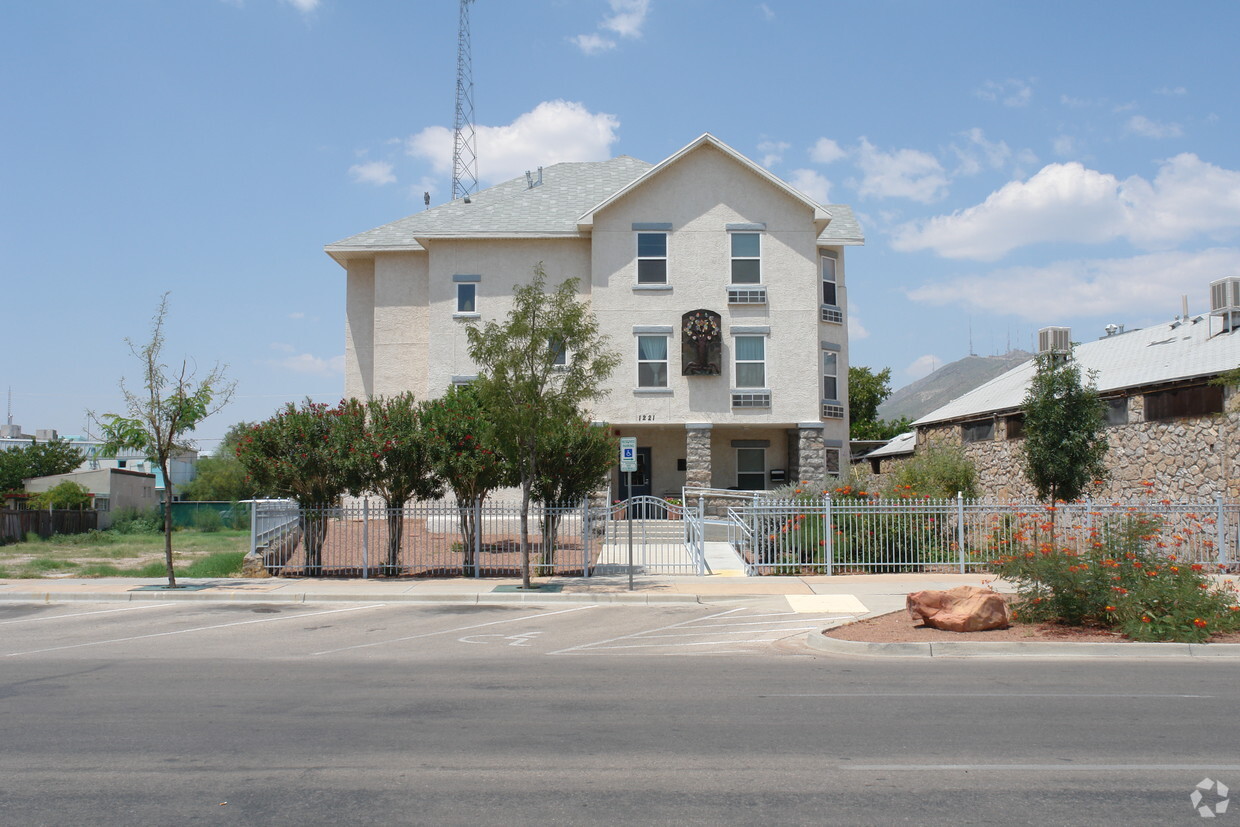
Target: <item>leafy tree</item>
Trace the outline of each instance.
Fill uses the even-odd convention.
[[[40,443],[31,438],[31,445],[0,451],[0,492],[22,490],[24,479],[68,473],[80,466],[84,458],[82,452],[74,443],[58,439]]]
[[[587,304],[576,299],[577,279],[567,279],[552,293],[547,293],[545,272],[539,263],[529,284],[515,289],[512,308],[504,324],[493,321],[467,329],[471,357],[481,370],[475,385],[486,409],[493,412],[492,429],[499,450],[511,465],[521,488],[521,567],[523,587],[530,588],[529,507],[535,482],[538,478],[540,449],[553,417],[562,415],[606,394],[602,384],[620,361],[618,355],[610,351]],[[563,364],[557,365],[560,356],[567,354]]]
[[[35,509],[84,509],[92,504],[93,498],[88,489],[80,484],[70,480],[64,480],[46,491],[39,494],[28,501],[28,507]]]
[[[574,410],[548,417],[547,431],[539,446],[538,472],[531,493],[533,499],[547,506],[567,507],[578,503],[603,484],[618,452],[617,440],[608,428],[593,425],[588,418]],[[560,517],[556,511],[544,511],[541,528],[543,540],[540,566],[553,571],[555,547]]]
[[[200,381],[184,359],[176,370],[163,363],[165,340],[164,327],[168,311],[168,293],[164,293],[153,319],[150,341],[140,347],[130,339],[125,340],[131,352],[142,363],[143,391],[130,391],[122,377],[120,385],[127,415],[105,414],[100,418],[88,411],[88,416],[100,425],[105,440],[100,454],[113,457],[122,450],[140,451],[159,467],[165,481],[165,496],[170,506],[173,491],[169,469],[170,457],[181,451],[194,450],[194,444],[185,437],[203,420],[226,405],[234,393],[235,383],[226,381],[223,367],[218,364]],[[170,588],[176,588],[172,551],[172,508],[164,507],[165,563]]]
[[[850,431],[851,438],[861,440],[889,439],[909,429],[910,421],[907,417],[888,421],[878,418],[878,407],[891,395],[890,380],[890,368],[885,368],[877,373],[865,366],[850,366],[848,384]]]
[[[242,421],[235,424],[229,428],[213,455],[199,458],[196,477],[183,490],[183,497],[188,500],[209,501],[235,501],[255,498],[265,493],[260,491],[249,476],[237,456],[237,446],[254,424]]]
[[[897,464],[891,475],[892,492],[903,486],[905,491],[910,490],[920,495],[935,498],[952,498],[959,492],[970,498],[977,496],[977,475],[976,468],[961,446],[930,446],[927,450]]]
[[[358,490],[359,479],[352,454],[357,451],[364,428],[364,412],[357,406],[341,405],[333,408],[307,399],[299,407],[290,402],[275,416],[252,427],[238,445],[237,456],[255,484],[261,489],[292,497],[302,510],[302,532],[306,555],[306,574],[318,577],[322,571],[322,548],[327,526],[326,510],[336,506],[344,492]]]
[[[1023,473],[1033,486],[1039,499],[1051,503],[1078,499],[1091,481],[1103,478],[1107,474],[1103,462],[1108,446],[1105,434],[1104,405],[1093,388],[1083,383],[1080,369],[1070,353],[1042,353],[1035,357],[1036,371],[1023,402],[1025,436],[1022,447]]]
[[[479,398],[477,388],[468,386],[451,386],[442,397],[422,404],[420,417],[421,429],[425,437],[428,455],[436,475],[447,482],[455,497],[462,540],[464,574],[474,573],[476,537],[480,527],[476,524],[474,504],[480,503],[493,489],[513,483],[511,467],[494,448],[493,427]]]
[[[344,404],[349,417],[363,416],[365,424],[361,437],[349,451],[356,458],[359,486],[384,498],[387,508],[387,557],[383,568],[384,574],[399,574],[399,554],[404,524],[403,509],[410,500],[436,498],[443,492],[442,482],[435,474],[427,439],[422,427],[421,412],[412,393],[406,392],[390,398],[372,398],[364,403],[354,399]]]

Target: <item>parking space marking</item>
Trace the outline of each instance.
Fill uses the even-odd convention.
[[[133,611],[155,608],[162,608],[177,605],[173,603],[157,603],[152,604],[113,609],[100,610],[63,615],[49,615],[4,621],[0,621],[0,625],[56,620],[70,618],[93,615]]]
[[[98,641],[71,644],[28,651],[7,653],[4,657],[11,657],[43,653],[78,648],[128,642],[138,640],[248,625],[281,621],[323,615],[357,611],[382,607],[388,605],[382,603],[282,616],[272,617],[162,632]]]
[[[563,614],[589,609],[598,608],[597,603],[589,605],[511,618],[432,632],[343,647],[311,653],[313,656],[332,654],[340,652],[379,646],[383,646],[411,640],[482,628]]]
[[[810,631],[839,618],[830,616],[808,617],[798,612],[746,613],[744,606],[662,627],[558,650],[548,654],[560,654],[642,649],[674,649],[710,646],[728,648],[717,653],[736,653],[736,647],[775,643],[803,631]],[[713,638],[708,640],[691,640],[702,637]],[[740,650],[752,654],[755,650]],[[752,636],[746,640],[739,636]]]

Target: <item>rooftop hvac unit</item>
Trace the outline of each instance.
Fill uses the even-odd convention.
[[[1211,315],[1219,315],[1229,313],[1240,312],[1240,277],[1227,277],[1210,283],[1211,305]]]
[[[1071,332],[1069,327],[1048,327],[1038,330],[1038,353],[1068,353],[1071,349]]]

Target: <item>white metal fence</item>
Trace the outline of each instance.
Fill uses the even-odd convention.
[[[359,577],[390,576],[518,576],[520,572],[520,506],[511,504],[421,502],[390,510],[365,499],[359,504],[322,509],[305,509],[287,501],[257,502],[252,512],[251,551],[261,555],[265,568],[274,575]],[[702,516],[656,497],[639,497],[607,506],[530,506],[528,529],[533,575],[588,576],[629,572],[630,558],[635,573],[705,574]],[[631,559],[629,537],[633,538]]]
[[[1057,545],[1101,542],[1117,525],[1140,514],[1154,519],[1160,530],[1151,541],[1185,561],[1233,564],[1240,558],[1240,504],[1218,501],[1198,504],[1160,502],[1133,504],[1083,502],[1057,505],[1053,510],[1041,504],[995,503],[957,498],[945,500],[835,500],[825,497],[790,500],[755,499],[728,507],[729,540],[745,562],[748,574],[841,573],[872,573],[918,571],[981,571],[994,558],[1052,538]]]

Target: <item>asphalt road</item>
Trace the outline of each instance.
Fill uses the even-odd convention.
[[[771,601],[719,607],[306,605],[0,605],[0,824],[536,824],[619,823],[734,824],[1201,824],[1189,794],[1206,778],[1240,789],[1240,686],[1235,665],[1205,661],[868,660],[816,654],[800,641],[821,616],[795,614]],[[1240,821],[1240,804],[1209,823]],[[1203,794],[1202,807],[1221,802],[1214,787]]]

